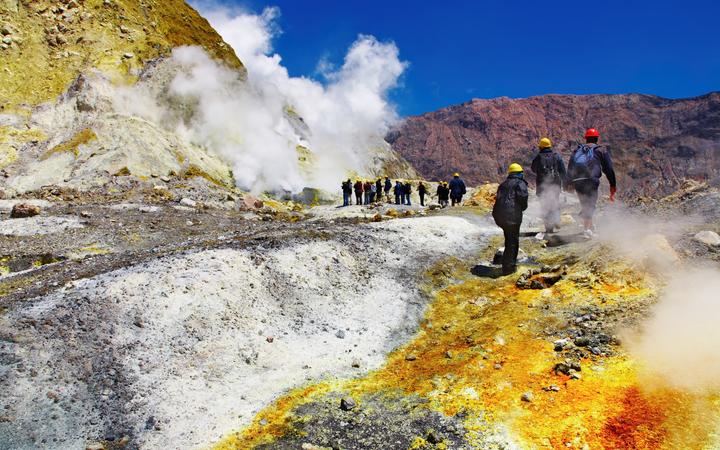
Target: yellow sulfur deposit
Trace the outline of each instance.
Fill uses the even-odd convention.
[[[346,392],[359,399],[371,394],[400,392],[407,396],[416,395],[427,400],[426,407],[450,417],[463,413],[464,439],[472,448],[487,448],[486,436],[504,434],[521,448],[629,448],[640,449],[709,448],[720,410],[717,396],[695,394],[654,387],[641,377],[638,364],[617,345],[607,356],[594,356],[586,351],[579,363],[583,369],[566,373],[555,370],[564,357],[554,351],[552,338],[546,335],[547,330],[562,330],[568,327],[568,312],[590,307],[611,312],[638,307],[654,294],[654,281],[620,261],[594,263],[603,269],[576,264],[565,278],[547,290],[520,290],[514,285],[515,277],[492,280],[461,275],[460,260],[447,260],[428,271],[429,289],[437,286],[442,276],[460,277],[460,282],[432,291],[434,299],[415,338],[389,355],[385,367],[356,380],[327,382],[294,390],[260,413],[250,426],[220,443],[217,449],[246,449],[269,443],[293,430],[300,419],[292,413],[298,406],[316,400],[330,392]],[[445,448],[445,441],[431,446],[423,437],[414,437],[410,448]],[[587,258],[603,258],[602,251]]]

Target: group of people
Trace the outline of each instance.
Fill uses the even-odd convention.
[[[531,169],[536,175],[537,192],[540,202],[546,233],[554,233],[560,226],[560,191],[576,192],[581,206],[580,215],[583,221],[584,233],[589,239],[595,235],[593,220],[599,194],[600,179],[604,173],[610,184],[610,202],[614,201],[616,192],[616,178],[610,152],[599,144],[600,133],[594,127],[585,131],[585,144],[579,144],[570,157],[567,169],[561,156],[553,150],[551,140],[546,137],[541,139],[538,145],[539,151],[531,164]],[[520,231],[524,212],[528,204],[528,186],[523,169],[519,164],[514,163],[509,166],[507,179],[499,186],[493,210],[493,216],[497,225],[503,229],[505,241],[505,247],[502,260],[502,274],[509,274],[516,271]]]
[[[385,177],[384,181],[380,178],[374,181],[357,179],[355,183],[348,179],[342,183],[343,201],[343,206],[353,205],[352,198],[354,192],[356,205],[367,205],[384,201],[392,204],[391,191],[394,196],[394,203],[398,205],[411,205],[412,184],[408,181],[404,182],[398,180],[393,184],[389,177]],[[436,194],[440,205],[445,208],[450,200],[453,206],[461,204],[463,196],[467,193],[466,186],[459,173],[455,173],[451,182],[439,182]],[[419,181],[418,192],[421,206],[425,207],[425,200],[429,193],[427,184]]]

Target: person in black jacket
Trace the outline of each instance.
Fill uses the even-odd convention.
[[[405,201],[405,205],[411,206],[411,202],[412,186],[410,182],[409,181],[405,183],[404,188]]]
[[[390,192],[392,188],[392,183],[389,177],[386,176],[384,184],[384,191],[386,199],[386,203],[391,203]]]
[[[348,179],[348,180],[342,183],[343,201],[343,206],[350,206],[351,202],[352,192],[353,188],[352,183],[350,179]]]
[[[438,186],[437,191],[438,201],[441,207],[445,208],[448,204],[450,191],[448,187],[447,182],[441,181]]]
[[[542,217],[544,221],[546,233],[554,233],[560,224],[560,193],[566,177],[566,168],[561,156],[552,150],[552,143],[549,138],[545,137],[539,141],[539,152],[532,162],[531,169],[536,175],[537,195],[540,201]]]
[[[466,192],[466,186],[464,182],[460,177],[459,173],[454,173],[453,178],[449,184],[450,198],[452,202],[452,206],[459,205],[462,203],[462,199]]]
[[[567,174],[567,186],[575,190],[581,205],[581,216],[584,223],[585,235],[589,238],[594,236],[593,218],[598,198],[598,190],[603,172],[608,179],[610,186],[610,201],[614,203],[616,191],[616,177],[610,152],[598,144],[600,134],[595,128],[589,128],[585,134],[586,143],[579,145],[570,158]]]
[[[396,181],[394,188],[395,204],[397,205],[401,204],[402,199],[404,204],[404,196],[403,192],[404,188],[400,181]]]
[[[418,188],[418,192],[420,200],[420,205],[424,207],[425,205],[425,197],[427,190],[426,185],[425,187],[424,183],[420,182]]]
[[[522,166],[514,162],[509,168],[509,174],[505,181],[499,186],[492,214],[497,225],[503,229],[505,241],[505,246],[502,258],[502,275],[508,275],[516,271],[517,257],[519,250],[519,243],[520,229],[523,217],[523,211],[527,210],[528,200],[528,190],[527,183],[524,179]]]

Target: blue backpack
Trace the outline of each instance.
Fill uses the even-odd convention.
[[[572,158],[573,168],[573,178],[575,179],[596,178],[598,174],[597,171],[598,160],[595,156],[595,146],[581,145],[577,149],[573,154]]]

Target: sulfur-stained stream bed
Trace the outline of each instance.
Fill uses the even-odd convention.
[[[622,339],[648,314],[664,284],[661,276],[642,262],[624,260],[603,244],[585,242],[545,249],[531,239],[523,239],[523,247],[534,255],[537,265],[522,267],[532,271],[528,276],[542,279],[544,272],[559,272],[560,280],[545,289],[528,289],[517,282],[519,275],[491,279],[474,276],[469,271],[472,261],[449,257],[426,269],[423,290],[432,299],[415,336],[391,353],[382,367],[357,378],[314,380],[287,392],[257,414],[250,425],[224,438],[214,449],[522,449],[720,449],[720,396],[717,392],[680,390],[661,382],[627,351]],[[496,238],[476,259],[489,259],[500,241]],[[698,368],[688,367],[688,378]]]

